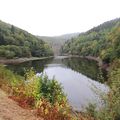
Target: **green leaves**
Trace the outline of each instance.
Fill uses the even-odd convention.
[[[105,103],[103,107],[97,111],[96,111],[94,106],[92,105],[91,107],[91,105],[87,108],[88,114],[90,114],[91,117],[92,115],[95,119],[96,120],[120,120],[120,60],[118,59],[114,61],[111,65],[108,78],[109,78],[110,91],[109,92],[103,99]]]
[[[101,57],[102,60],[106,62],[110,62],[114,60],[116,58],[120,58],[120,23],[119,25],[120,19],[115,19],[102,24],[84,33],[82,33],[76,38],[74,38],[66,42],[65,43],[62,47],[61,51],[63,54],[67,54],[83,56],[90,56]]]
[[[56,102],[60,103],[64,100],[66,100],[67,103],[66,97],[63,92],[63,90],[61,86],[61,84],[60,84],[53,78],[54,79],[49,79],[47,75],[36,76],[36,75],[33,69],[29,69],[31,70],[26,71],[25,77],[26,79],[25,84],[24,88],[25,86],[25,92],[26,96],[30,96],[35,98],[36,100],[40,100],[42,97],[46,99],[52,104],[54,104]]]
[[[2,22],[1,20],[0,22],[0,46],[1,44],[0,49],[0,57],[4,57],[10,59],[8,58],[21,57],[31,57],[31,56],[35,57],[48,56],[53,55],[53,53],[51,49],[43,40],[39,39],[31,34],[12,25],[11,26],[6,23]],[[8,51],[9,53],[11,55],[8,55]]]
[[[54,78],[51,80],[50,81],[46,75],[43,75],[41,81],[41,89],[40,90],[42,94],[42,96],[46,98],[49,102],[53,104],[57,101],[59,104],[65,97],[66,99],[66,97],[63,92],[63,90],[61,86],[62,85],[58,83]]]

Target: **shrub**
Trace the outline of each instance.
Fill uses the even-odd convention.
[[[60,84],[54,79],[50,80],[46,75],[36,76],[36,75],[33,69],[27,70],[25,76],[25,80],[21,77],[14,74],[14,73],[2,66],[0,66],[0,85],[5,87],[10,88],[7,92],[8,92],[11,90],[12,90],[12,94],[8,97],[16,101],[22,107],[27,109],[27,108],[35,110],[37,115],[41,117],[46,120],[79,120],[79,118],[82,120],[84,120],[84,117],[80,116],[78,117],[80,118],[75,117],[71,111],[69,104],[68,105],[66,97],[64,94],[62,90],[61,84]],[[86,119],[86,120],[90,120],[89,119]],[[91,120],[93,120],[94,119],[90,119]]]
[[[42,77],[41,82],[41,89],[40,90],[42,94],[42,96],[46,98],[50,103],[54,104],[56,101],[60,103],[63,99],[65,101],[66,100],[66,96],[64,94],[62,89],[61,84],[58,83],[54,78],[51,80],[49,80],[47,75],[42,75],[44,76],[40,76]]]
[[[22,85],[23,84],[23,80],[21,78],[23,77],[14,74],[12,71],[8,70],[2,65],[0,65],[0,87],[8,92],[10,92],[10,90],[14,91],[16,89],[17,91],[18,86]]]
[[[45,99],[41,99],[39,102],[37,109],[37,115],[40,116],[46,120],[72,120],[72,115],[70,115],[70,111],[69,106],[68,108],[65,104],[65,107],[63,102],[61,105],[56,103],[56,104],[53,105]]]
[[[7,50],[6,52],[5,50],[5,55],[7,59],[11,59],[15,57],[15,53],[12,51]]]
[[[58,83],[54,78],[51,80],[49,79],[47,75],[36,76],[35,71],[32,69],[26,71],[25,78],[26,79],[25,82],[23,96],[22,94],[21,99],[16,98],[18,99],[17,100],[22,107],[26,108],[26,106],[32,107],[35,107],[33,108],[37,109],[37,115],[42,117],[46,120],[64,120],[70,120],[71,116],[69,113],[70,113],[70,108],[67,102],[66,96],[64,94],[62,90],[61,84]],[[28,98],[30,99],[27,99]],[[30,105],[31,103],[31,106]]]
[[[34,70],[31,68],[31,69],[26,71],[25,76],[25,81],[24,92],[25,96],[29,97],[33,97],[36,101],[40,100],[41,94],[40,90],[41,86],[41,82],[40,84],[41,78],[38,78],[35,74]]]
[[[111,65],[111,67],[109,73],[109,80],[110,90],[108,94],[104,97],[104,102],[105,104],[103,108],[98,111],[94,111],[96,110],[92,108],[95,108],[90,106],[88,110],[91,116],[94,116],[95,120],[120,120],[120,60],[115,60]]]

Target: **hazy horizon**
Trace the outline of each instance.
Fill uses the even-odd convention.
[[[1,20],[10,24],[12,24],[31,33],[35,35],[44,36],[57,36],[65,34],[74,33],[78,33],[84,32],[107,21],[120,17],[119,13],[120,9],[119,5],[120,1],[118,0],[110,0],[112,1],[107,0],[103,0],[99,1],[93,0],[89,1],[89,0],[42,0],[14,0],[7,1],[9,0],[0,0],[1,7],[0,8],[0,20]]]

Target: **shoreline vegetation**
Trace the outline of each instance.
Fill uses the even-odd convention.
[[[25,58],[27,57],[23,58],[18,58],[10,59],[0,58],[0,64],[18,64],[29,61],[36,60],[42,60],[52,58],[55,56],[50,56],[48,57],[35,57]]]
[[[93,116],[94,120],[120,120],[120,18],[119,18],[104,23],[87,31],[88,32],[82,33],[79,36],[79,37],[71,39],[64,44],[61,49],[61,54],[65,55],[63,54],[69,55],[82,57],[85,56],[84,58],[91,59],[99,62],[99,66],[106,69],[108,71],[107,76],[107,83],[105,84],[109,85],[110,89],[109,93],[106,95],[104,100],[105,102],[105,108],[98,111],[96,111],[94,106],[89,107],[88,111],[90,111],[87,113],[91,115],[89,116]],[[101,60],[98,59],[100,58]],[[102,63],[101,61],[102,59]]]
[[[17,102],[19,106],[25,109],[28,109],[36,111],[35,114],[37,116],[46,120],[72,120],[73,116],[70,113],[70,108],[67,102],[66,95],[63,93],[61,84],[58,83],[54,78],[52,79],[48,79],[48,77],[46,75],[36,76],[35,71],[32,69],[26,71],[25,75],[27,79],[25,81],[25,78],[15,74],[11,71],[7,69],[2,65],[0,65],[0,89],[4,90],[8,94],[9,98]],[[8,109],[9,111],[9,108]]]
[[[39,100],[38,98],[42,95],[48,98],[48,100],[54,100],[56,99],[51,99],[51,97],[47,95],[54,93],[51,90],[54,88],[55,91],[59,93],[59,89],[57,91],[56,87],[57,88],[55,80],[53,83],[48,83],[49,80],[46,77],[40,78],[39,79],[35,77],[34,79],[34,72],[30,70],[27,74],[26,72],[27,77],[31,79],[30,80],[28,83],[29,84],[24,84],[23,79],[23,77],[21,82],[21,76],[17,76],[9,70],[8,70],[4,67],[1,66],[0,69],[0,88],[9,93],[11,99],[15,101],[22,107],[26,109],[29,108],[36,111],[37,116],[41,117],[42,118],[46,118],[45,120],[63,120],[64,117],[65,119],[66,120],[80,120],[78,119],[85,120],[108,120],[109,117],[109,120],[119,120],[119,105],[120,101],[119,96],[120,74],[120,70],[119,66],[120,60],[116,60],[118,61],[114,61],[110,67],[109,75],[109,79],[110,93],[109,91],[108,95],[104,96],[103,100],[105,101],[105,108],[98,111],[96,111],[96,107],[93,105],[88,106],[87,111],[84,113],[81,112],[79,113],[72,111],[70,111],[70,108],[63,102],[58,104],[58,101],[53,105],[50,104],[46,99],[42,98]],[[59,94],[58,95],[58,100],[64,100],[64,99],[59,98]],[[41,94],[38,93],[42,90],[44,92]],[[42,81],[42,84],[40,86],[39,82],[41,83]],[[50,86],[50,90],[45,88],[49,88]],[[38,106],[37,108],[35,107]]]
[[[23,58],[16,58],[12,59],[0,58],[0,64],[19,64],[25,62],[37,60],[41,60],[53,58],[60,58],[58,59],[71,58],[72,57],[85,59],[92,60],[97,62],[99,67],[100,67],[108,72],[109,71],[109,67],[110,67],[108,63],[103,62],[102,59],[101,59],[98,57],[90,56],[86,56],[72,55],[64,55],[62,56],[55,56],[41,57],[37,57]]]
[[[23,58],[39,57],[40,59],[40,57],[53,56],[53,52],[51,47],[45,42],[41,39],[40,39],[34,35],[31,34],[26,31],[23,30],[13,25],[8,24],[4,22],[0,21],[0,57],[2,58],[6,58],[5,61],[8,62],[6,59]],[[17,61],[25,61],[20,59],[16,60],[15,59],[15,63]],[[3,59],[2,62],[4,61]]]

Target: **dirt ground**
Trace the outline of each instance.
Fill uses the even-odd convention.
[[[7,94],[3,91],[0,89],[0,120],[44,120],[40,118],[37,118],[37,115],[36,117],[34,111],[30,110],[28,110],[24,109],[19,106],[18,106],[16,102],[8,98]]]

